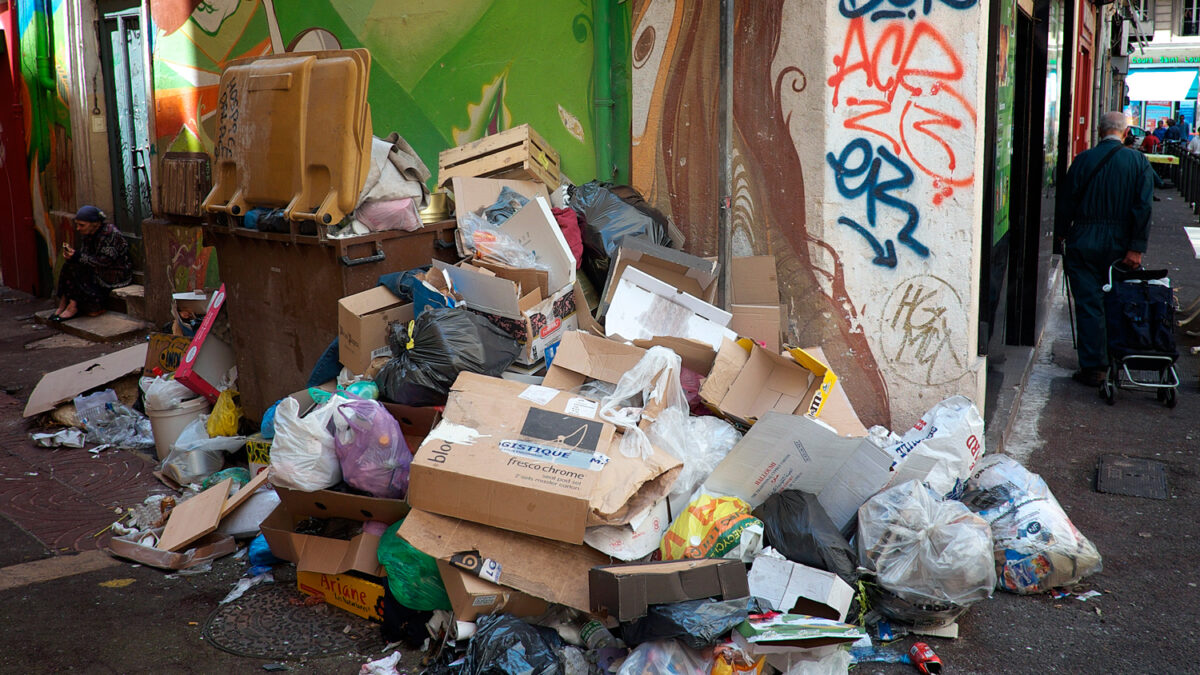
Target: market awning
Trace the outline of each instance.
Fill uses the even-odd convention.
[[[1197,84],[1198,70],[1194,69],[1151,69],[1130,71],[1125,80],[1129,91],[1128,97],[1132,101],[1181,101],[1195,99],[1198,92]]]

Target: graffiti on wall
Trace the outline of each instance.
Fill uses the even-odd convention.
[[[944,34],[934,21],[920,18],[909,2],[870,2],[851,8],[842,1],[838,12],[849,20],[827,80],[832,108],[837,112],[842,129],[855,135],[838,150],[827,154],[827,162],[839,194],[865,211],[865,219],[842,214],[836,221],[859,235],[866,245],[861,250],[876,265],[894,269],[898,264],[896,242],[918,258],[928,257],[930,250],[920,237],[921,209],[916,202],[936,208],[953,195],[956,188],[970,186],[975,179],[973,157],[976,111],[964,93],[966,74],[960,46]],[[937,3],[957,11],[973,7],[977,0],[953,0]],[[929,16],[934,6],[932,0],[924,1],[921,16]],[[925,178],[919,184],[914,180],[919,174]]]
[[[234,59],[275,53],[365,47],[372,53],[369,99],[376,136],[399,131],[435,173],[439,151],[523,123],[529,123],[560,152],[564,173],[578,180],[588,180],[594,173],[591,77],[593,58],[590,2],[547,3],[533,21],[520,4],[489,0],[425,0],[403,4],[376,0],[313,0],[302,3],[285,3],[274,0],[156,0],[151,5],[157,32],[154,45],[157,151],[213,151],[217,135],[218,85],[222,68]]]

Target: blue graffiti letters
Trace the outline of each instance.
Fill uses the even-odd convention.
[[[911,168],[895,154],[882,145],[873,151],[867,138],[857,138],[848,143],[839,156],[828,152],[826,159],[833,171],[836,187],[841,196],[848,200],[855,200],[865,195],[866,220],[869,228],[850,218],[843,216],[838,218],[838,223],[850,227],[864,237],[875,255],[873,263],[894,269],[898,262],[893,242],[886,237],[882,243],[875,233],[879,230],[878,204],[897,210],[903,216],[903,223],[896,236],[897,240],[921,257],[929,256],[929,249],[915,238],[914,233],[920,221],[920,213],[912,203],[894,194],[910,187],[915,179]],[[880,181],[885,164],[896,176]]]
[[[914,19],[918,13],[915,7],[917,0],[839,0],[839,10],[844,17],[851,19],[868,15],[872,22],[891,19]],[[952,10],[963,10],[968,9],[976,5],[979,0],[938,0]],[[921,0],[921,12],[927,17],[933,9],[934,0]]]

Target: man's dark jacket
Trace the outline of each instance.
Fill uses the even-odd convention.
[[[1116,240],[1127,250],[1146,252],[1153,196],[1153,171],[1143,153],[1127,148],[1121,148],[1096,173],[1086,191],[1081,190],[1079,184],[1092,174],[1094,168],[1115,147],[1121,147],[1121,141],[1109,137],[1095,147],[1079,154],[1069,168],[1066,178],[1057,190],[1054,233],[1055,239],[1067,238],[1073,222],[1103,224],[1113,228]],[[1077,192],[1082,192],[1078,203],[1074,203]]]

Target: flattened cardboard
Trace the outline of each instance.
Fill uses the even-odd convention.
[[[859,507],[871,496],[887,485],[892,476],[893,455],[865,438],[844,438],[822,421],[805,416],[769,412],[764,414],[722,461],[706,481],[706,487],[715,492],[737,496],[756,508],[771,495],[787,489],[801,490],[816,495],[835,525],[843,529],[855,518]]]
[[[415,508],[537,536],[580,544],[587,525],[624,524],[666,494],[682,466],[680,461],[657,449],[647,460],[623,457],[612,425],[598,419],[598,406],[572,407],[577,397],[554,389],[463,372],[452,387],[442,422],[416,451],[410,473],[409,502]]]
[[[408,505],[400,500],[384,499],[327,491],[306,492],[276,487],[276,491],[280,498],[280,504],[262,523],[261,530],[273,554],[277,557],[295,563],[298,570],[334,574],[340,574],[353,570],[376,576],[384,576],[384,571],[377,558],[378,535],[360,533],[348,541],[294,532],[296,525],[307,518],[342,518],[364,522],[372,520],[390,524],[402,519],[408,512]]]
[[[547,371],[542,385],[568,391],[594,380],[615,384],[625,372],[634,367],[646,353],[645,349],[576,331],[564,333],[553,362]]]
[[[176,372],[175,379],[193,391],[205,397],[211,403],[215,403],[220,393],[218,386],[221,380],[236,363],[232,348],[226,343],[210,334],[226,298],[225,286],[223,284],[210,300],[209,307],[202,322],[184,355],[183,360]]]
[[[440,516],[413,508],[397,533],[417,549],[435,558],[447,559],[458,552],[477,551],[481,557],[494,561],[500,568],[499,583],[549,602],[561,604],[586,612],[589,608],[587,579],[590,568],[609,563],[610,558],[587,546],[569,544],[503,530],[462,520]]]
[[[60,404],[71,400],[78,395],[142,370],[147,356],[147,345],[143,343],[110,354],[86,361],[45,374],[38,383],[31,394],[22,416],[27,417],[52,410]]]
[[[188,346],[191,342],[191,338],[164,333],[151,333],[148,338],[148,347],[142,375],[153,376],[156,368],[163,373],[174,373],[182,361]]]
[[[770,601],[775,608],[784,613],[809,615],[836,621],[844,621],[854,595],[854,589],[834,573],[813,568],[786,560],[761,555],[754,560],[748,575],[750,595]]]
[[[775,353],[780,350],[781,342],[780,338],[782,326],[782,307],[778,305],[759,306],[755,305],[731,305],[730,312],[732,316],[729,327],[733,331],[739,336],[748,337],[761,342],[770,352]]]
[[[592,612],[604,616],[612,616],[623,622],[644,616],[649,605],[673,603],[715,597],[730,599],[746,597],[750,594],[744,562],[737,560],[715,559],[701,559],[600,566],[589,571],[589,586]]]
[[[631,237],[622,241],[616,255],[611,262],[604,294],[597,312],[597,316],[604,316],[616,291],[614,280],[619,280],[627,267],[633,267],[674,287],[678,290],[711,304],[715,302],[721,264],[713,260],[709,260],[657,245],[636,237]]]
[[[170,515],[158,544],[158,548],[168,551],[180,551],[189,544],[215,531],[221,519],[223,507],[232,484],[232,479],[225,479],[216,485],[185,501],[176,506]]]
[[[160,569],[176,570],[187,569],[236,552],[238,547],[236,540],[232,536],[216,533],[211,533],[192,543],[190,547],[181,552],[168,551],[140,542],[147,533],[142,532],[111,538],[107,548],[112,555]],[[162,536],[164,528],[156,528],[150,531],[156,539]]]
[[[703,402],[715,412],[720,413],[720,404],[749,359],[752,344],[747,340],[743,339],[738,341],[724,340],[718,350],[709,373],[701,386],[699,393]]]
[[[385,591],[381,584],[349,574],[326,574],[298,570],[296,574],[298,590],[308,595],[319,596],[328,604],[335,606],[361,617],[382,622],[382,602]]]
[[[343,298],[338,303],[339,362],[354,373],[361,374],[366,371],[374,357],[387,350],[387,325],[393,321],[406,322],[414,319],[413,305],[404,303],[386,287],[378,286]]]
[[[772,255],[757,256],[733,257],[730,263],[731,286],[730,291],[730,302],[734,305],[779,305],[780,299],[778,284],[776,260]]]
[[[606,315],[606,335],[632,341],[660,336],[684,337],[699,341],[718,349],[723,339],[734,339],[737,335],[727,327],[732,317],[729,313],[686,293],[633,267],[626,267],[619,279]]]
[[[547,601],[522,592],[493,583],[454,566],[446,560],[438,559],[437,563],[441,577],[454,612],[455,619],[462,621],[474,621],[478,616],[502,612],[519,617],[538,616],[546,612],[549,607]]]

